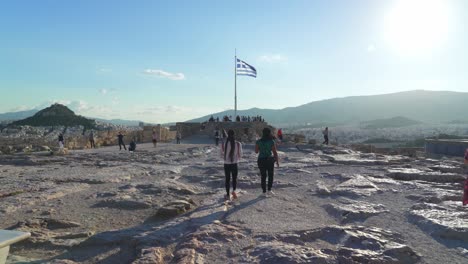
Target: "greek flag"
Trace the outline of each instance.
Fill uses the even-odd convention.
[[[250,76],[256,78],[257,72],[255,68],[254,67],[239,59],[237,59],[237,63],[236,70],[237,75],[245,75]]]

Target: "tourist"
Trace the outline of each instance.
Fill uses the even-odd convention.
[[[64,138],[62,133],[60,133],[58,137],[59,148],[62,150],[64,147]]]
[[[130,143],[129,146],[129,150],[130,152],[134,152],[136,149],[136,138],[134,137]]]
[[[89,135],[90,148],[95,148],[95,143],[93,131],[91,131]]]
[[[280,141],[284,140],[283,139],[283,135],[282,130],[280,127],[277,132],[277,136]]]
[[[256,141],[255,149],[255,153],[259,153],[257,161],[261,176],[261,186],[263,191],[263,195],[267,198],[269,194],[274,194],[271,190],[272,188],[274,172],[274,165],[275,161],[279,168],[279,164],[278,155],[276,149],[275,143],[272,138],[271,130],[268,128],[264,128],[262,132],[262,138]],[[266,180],[268,174],[268,195],[267,192]]]
[[[158,135],[156,132],[156,130],[153,130],[152,136],[152,140],[154,148],[156,148],[157,145]]]
[[[225,181],[226,194],[225,197],[226,200],[230,200],[230,186],[231,174],[232,176],[232,187],[233,189],[232,194],[232,198],[237,199],[236,189],[237,183],[238,167],[238,163],[241,158],[243,153],[242,150],[242,146],[240,142],[235,140],[234,134],[234,130],[229,130],[227,139],[225,143],[221,147],[221,154],[224,161]]]
[[[176,134],[176,144],[180,144],[181,138],[181,134],[179,130],[178,130]]]
[[[117,137],[118,137],[119,150],[123,149],[122,148],[122,145],[126,151],[127,150],[123,140],[124,135],[123,135],[121,131],[120,131]]]
[[[325,130],[322,131],[322,133],[324,137],[324,142],[322,144],[328,145],[329,143],[329,131],[327,126],[325,129]]]
[[[219,129],[220,128],[216,127],[214,133],[215,141],[215,145],[217,146],[219,145],[220,133]]]

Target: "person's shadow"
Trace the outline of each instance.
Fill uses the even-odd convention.
[[[231,215],[240,211],[265,198],[257,197],[253,199],[236,205],[230,205],[227,211],[223,211],[224,199],[215,199],[212,203],[201,206],[193,210],[174,218],[161,220],[153,217],[148,217],[141,225],[121,230],[109,231],[103,232],[95,235],[64,253],[50,259],[68,259],[79,262],[86,262],[110,264],[117,263],[130,263],[136,259],[140,249],[146,247],[167,247],[178,242],[182,242],[184,237],[197,230],[204,225],[213,224],[215,220],[223,222]],[[193,214],[201,214],[204,216],[192,218]],[[203,215],[203,212],[208,210],[213,212]],[[104,254],[104,258],[96,259]]]

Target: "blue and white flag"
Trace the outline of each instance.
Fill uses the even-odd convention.
[[[236,70],[237,75],[245,75],[250,76],[256,78],[257,72],[255,68],[254,67],[239,59],[237,59],[237,63]]]

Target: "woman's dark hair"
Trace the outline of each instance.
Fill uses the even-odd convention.
[[[264,140],[268,140],[272,139],[271,136],[271,130],[267,127],[265,127],[262,132],[262,138],[260,139]]]
[[[234,160],[235,142],[234,132],[232,129],[228,131],[228,135],[224,148],[225,152],[224,153],[224,159],[226,159],[226,153],[228,142],[230,142],[230,151],[229,156],[232,163]]]

